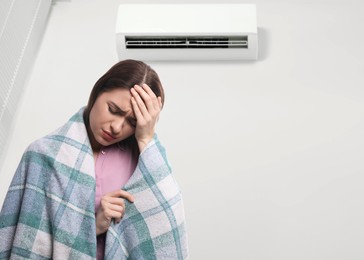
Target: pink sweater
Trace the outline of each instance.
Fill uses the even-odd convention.
[[[136,161],[132,157],[131,151],[128,149],[122,149],[115,145],[104,148],[100,151],[95,164],[96,189],[95,202],[95,213],[98,210],[102,196],[108,193],[119,189],[126,184],[129,179],[134,171],[136,167]],[[97,236],[97,259],[104,259],[105,239],[105,234]]]

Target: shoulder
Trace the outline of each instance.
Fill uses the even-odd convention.
[[[49,148],[49,144],[48,135],[43,137],[42,137],[34,141],[29,144],[25,151],[25,153],[47,153],[47,151]]]

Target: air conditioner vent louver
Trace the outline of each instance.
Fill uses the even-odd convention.
[[[205,37],[197,36],[189,36],[165,37],[131,36],[126,36],[125,39],[126,49],[159,49],[170,48],[174,49],[179,48],[248,48],[248,36],[210,36],[212,37],[204,36]]]

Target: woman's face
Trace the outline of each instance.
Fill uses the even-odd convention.
[[[131,102],[131,95],[130,90],[118,88],[107,92],[102,93],[96,100],[90,112],[89,120],[90,124],[90,128],[92,135],[90,138],[93,149],[99,149],[103,146],[108,146],[119,142],[131,136],[135,131],[136,121]]]

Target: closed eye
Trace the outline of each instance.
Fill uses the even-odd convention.
[[[108,104],[108,109],[111,114],[118,114],[118,111],[114,108],[109,105]]]

